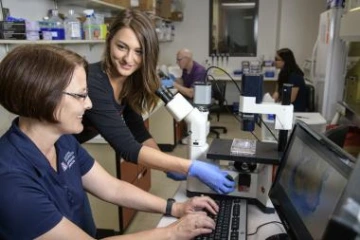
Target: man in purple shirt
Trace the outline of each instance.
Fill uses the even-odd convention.
[[[177,89],[181,94],[191,102],[194,97],[194,82],[204,82],[206,75],[206,69],[200,64],[193,60],[193,55],[191,51],[187,49],[183,48],[177,52],[176,61],[182,71],[182,76],[174,82],[173,87]],[[188,144],[188,135],[185,125],[184,127],[184,131],[183,135],[185,136],[181,141],[182,144]]]
[[[206,69],[200,64],[193,60],[193,53],[189,50],[184,48],[178,51],[176,58],[177,63],[182,70],[182,77],[178,79],[174,83],[174,87],[184,96],[189,99],[193,99],[194,95],[194,82],[204,82],[206,75]]]

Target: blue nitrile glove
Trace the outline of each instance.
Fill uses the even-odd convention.
[[[166,78],[164,78],[160,81],[162,82],[162,86],[169,88],[173,87],[174,81],[172,79]]]
[[[169,74],[169,79],[170,79],[174,81],[176,80],[176,78],[173,74]]]
[[[213,190],[218,193],[225,194],[227,194],[235,190],[235,182],[231,181],[227,178],[225,177],[229,174],[225,171],[222,171],[218,166],[201,161],[197,160],[191,162],[193,163],[190,166],[188,175],[196,177],[207,185]]]
[[[176,181],[182,181],[187,179],[187,176],[184,174],[179,173],[175,172],[166,172],[167,177]]]

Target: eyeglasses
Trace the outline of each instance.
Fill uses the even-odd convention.
[[[62,92],[64,94],[74,97],[76,99],[85,101],[85,100],[88,96],[88,92],[87,92],[83,94],[76,93]]]
[[[179,62],[185,58],[187,57],[180,57],[182,58],[177,58],[176,61]]]

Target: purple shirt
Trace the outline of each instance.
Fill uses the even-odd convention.
[[[193,86],[195,81],[196,82],[203,82],[205,81],[206,69],[201,65],[195,61],[193,61],[193,66],[189,74],[185,69],[184,69],[182,73],[182,77],[184,86],[188,88],[194,87]]]

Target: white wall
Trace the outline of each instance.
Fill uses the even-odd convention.
[[[326,0],[302,0],[298,1],[288,0],[280,0],[281,4],[280,22],[279,23],[280,33],[278,37],[278,44],[277,48],[287,47],[293,50],[299,65],[301,66],[305,59],[310,58],[312,49],[316,40],[319,26],[320,13],[326,10]]]
[[[316,38],[318,26],[319,15],[325,8],[326,0],[259,0],[258,55],[273,56],[276,49],[282,47],[288,47],[293,49],[300,64],[311,55],[311,50]],[[194,56],[199,62],[204,63],[205,59],[209,59],[208,54],[209,42],[208,38],[209,34],[209,0],[183,0],[184,4],[184,22],[175,23],[176,32],[175,41],[171,42],[161,43],[160,63],[171,64],[175,64],[175,55],[178,49],[185,47],[189,48],[194,52]],[[48,9],[54,8],[54,0],[2,0],[3,7],[9,8],[12,16],[26,18],[32,20],[36,20],[40,19],[47,14]],[[229,64],[232,68],[239,67],[240,63],[244,58],[232,57]],[[97,60],[100,56],[99,51],[95,51],[94,56],[89,56],[90,60]],[[60,10],[64,9],[60,5]],[[87,48],[83,50],[86,52]]]
[[[184,18],[183,22],[175,23],[175,27],[176,33],[174,42],[168,43],[162,43],[160,46],[161,50],[159,63],[163,64],[176,64],[175,57],[177,51],[181,48],[186,47],[193,51],[194,57],[199,63],[204,63],[206,58],[210,60],[208,55],[209,43],[209,0],[183,0],[185,6],[184,11]],[[260,0],[259,14],[258,41],[258,51],[259,55],[274,55],[275,47],[276,47],[277,31],[278,0]],[[242,60],[247,58],[231,57],[229,63],[230,67],[233,68],[239,67]]]
[[[47,15],[47,11],[54,8],[54,1],[52,0],[2,0],[2,4],[4,8],[9,8],[11,16],[19,18],[25,18],[33,21],[38,20]]]
[[[317,35],[318,27],[319,13],[325,10],[326,0],[259,0],[258,49],[258,56],[274,57],[276,49],[283,47],[288,47],[293,50],[300,66],[301,66],[305,59],[311,56],[312,48]],[[206,59],[210,60],[208,55],[209,41],[209,0],[183,0],[184,4],[184,18],[183,22],[174,23],[176,31],[175,40],[171,42],[160,43],[160,53],[159,64],[176,64],[175,57],[177,51],[184,47],[191,49],[194,54],[194,58],[199,62],[204,64]],[[54,0],[3,0],[3,6],[10,9],[12,16],[19,17],[23,17],[32,20],[36,20],[40,19],[47,14],[48,9],[54,8]],[[103,48],[103,44],[99,44],[91,47],[87,46],[65,46],[78,52],[87,58],[89,62],[98,61],[101,57]],[[229,105],[238,100],[238,93],[234,85],[228,84],[226,97]],[[240,67],[241,61],[255,59],[251,58],[230,57],[227,69],[230,71]],[[4,49],[0,47],[0,58],[5,54]],[[60,10],[64,9],[61,5]]]

